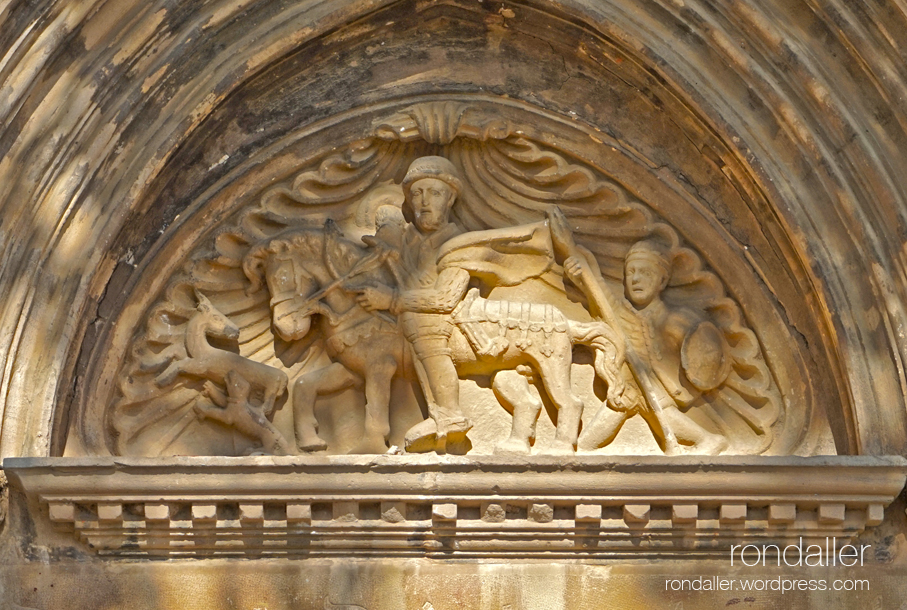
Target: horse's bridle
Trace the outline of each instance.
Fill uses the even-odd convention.
[[[278,317],[275,322],[299,311],[307,309],[326,295],[341,286],[354,277],[378,267],[383,264],[390,254],[388,249],[380,249],[362,258],[350,267],[350,269],[341,277],[331,265],[329,271],[335,279],[308,297],[292,312],[285,312]],[[272,309],[279,304],[300,296],[295,287],[299,285],[300,276],[307,276],[301,270],[297,270],[295,262],[292,257],[276,259],[280,263],[285,261],[289,262],[293,271],[295,284],[294,290],[284,291],[272,297],[270,303]],[[380,312],[369,312],[377,317],[394,324],[394,320],[387,320],[387,315]],[[328,252],[324,252],[326,261]],[[314,279],[309,274],[307,279]]]

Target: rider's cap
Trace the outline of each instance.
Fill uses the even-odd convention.
[[[438,156],[424,156],[413,161],[408,170],[402,182],[402,187],[407,200],[408,200],[411,185],[418,180],[426,178],[432,178],[440,180],[446,183],[459,195],[462,191],[462,183],[458,175],[458,170],[448,159]]]

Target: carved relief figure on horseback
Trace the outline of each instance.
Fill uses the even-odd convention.
[[[553,452],[574,452],[584,403],[570,389],[573,343],[587,343],[595,349],[595,370],[608,386],[608,400],[618,400],[624,389],[618,372],[623,361],[623,343],[606,323],[572,321],[551,304],[489,300],[480,296],[479,286],[513,286],[548,272],[554,264],[551,240],[546,221],[510,228],[465,232],[449,217],[461,187],[455,166],[441,156],[415,159],[403,180],[405,224],[387,223],[370,238],[366,249],[342,237],[330,221],[322,228],[295,230],[252,247],[243,265],[255,291],[265,283],[270,291],[274,330],[286,341],[301,339],[311,330],[311,315],[320,314],[331,365],[297,377],[292,390],[298,449],[305,451],[323,449],[327,444],[317,436],[314,406],[317,396],[364,385],[366,400],[365,435],[354,451],[373,453],[386,451],[390,386],[393,376],[417,379],[430,416],[408,431],[405,438],[407,452],[463,450],[471,424],[459,403],[459,378],[484,374],[502,403],[515,406],[512,435],[500,443],[500,451],[526,453],[540,405],[532,396],[526,376],[502,376],[498,382],[498,372],[519,369],[536,373],[559,414]]]
[[[104,365],[103,398],[81,424],[81,440],[117,455],[235,455],[324,451],[328,453],[469,452],[473,455],[582,452],[608,455],[709,454],[789,454],[797,445],[826,439],[821,417],[808,408],[789,409],[802,387],[804,363],[773,336],[787,336],[756,281],[745,284],[727,258],[702,256],[709,242],[678,220],[669,199],[650,201],[605,167],[548,138],[559,126],[538,127],[485,104],[432,100],[379,113],[360,124],[360,138],[323,149],[303,144],[262,188],[223,198],[224,215],[188,249],[174,250],[168,278],[156,280],[128,311],[132,322],[109,341],[122,356]]]

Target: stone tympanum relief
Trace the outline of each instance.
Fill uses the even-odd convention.
[[[347,241],[329,223],[324,229],[289,231],[254,247],[244,262],[244,269],[257,290],[264,275],[271,295],[273,327],[284,341],[303,339],[313,312],[322,315],[330,366],[300,376],[294,383],[293,406],[297,440],[300,450],[324,449],[328,445],[316,435],[314,411],[316,396],[361,384],[366,396],[365,434],[357,452],[385,452],[390,428],[388,413],[391,381],[394,376],[416,379],[430,416],[406,432],[405,449],[411,452],[446,451],[448,442],[461,450],[472,424],[460,404],[459,378],[471,375],[488,377],[495,394],[514,411],[513,434],[497,449],[526,453],[541,403],[532,394],[527,377],[535,377],[557,409],[557,428],[552,451],[574,452],[584,403],[571,389],[571,368],[574,343],[588,345],[595,351],[595,371],[608,386],[608,401],[619,405],[626,385],[618,370],[623,360],[623,340],[607,322],[571,320],[552,303],[483,298],[473,280],[488,291],[500,286],[520,286],[531,280],[546,282],[557,292],[564,292],[562,279],[550,273],[555,261],[551,227],[546,222],[467,233],[449,216],[463,185],[456,167],[444,157],[426,156],[414,160],[403,179],[404,200],[401,213],[380,224],[374,236],[365,237],[366,249]],[[503,375],[506,370],[517,372],[516,378]],[[321,247],[322,261],[312,259]]]
[[[268,188],[201,240],[141,320],[120,365],[105,417],[111,453],[130,455],[207,455],[422,452],[484,454],[788,454],[798,452],[809,405],[789,406],[775,371],[796,355],[766,353],[738,301],[702,255],[710,241],[685,238],[653,209],[583,160],[527,136],[518,126],[481,107],[451,102],[422,103],[374,121],[367,136],[307,163],[292,180]]]

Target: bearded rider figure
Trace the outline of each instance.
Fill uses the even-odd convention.
[[[451,209],[462,189],[462,184],[452,163],[443,157],[430,156],[417,159],[412,163],[402,183],[404,194],[403,213],[407,223],[399,240],[398,279],[400,283],[396,290],[382,285],[362,288],[358,301],[367,310],[387,310],[397,316],[405,337],[412,347],[417,374],[428,405],[430,418],[419,424],[407,434],[407,438],[435,436],[434,451],[443,452],[446,445],[464,440],[471,424],[461,411],[459,403],[459,381],[448,344],[454,325],[450,314],[462,300],[469,288],[470,274],[464,268],[452,266],[440,268],[439,253],[442,245],[465,231],[449,218]]]

